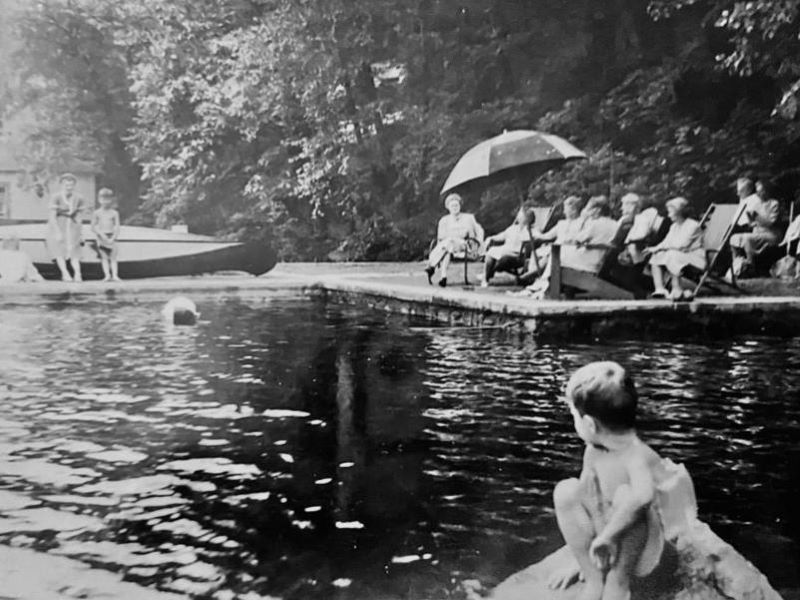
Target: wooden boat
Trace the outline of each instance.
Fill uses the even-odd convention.
[[[244,271],[256,275],[265,273],[274,267],[278,258],[269,246],[260,242],[246,243],[223,240],[209,236],[137,226],[122,226],[118,242],[119,275],[123,279],[153,277],[193,275],[221,271]],[[47,223],[5,220],[0,223],[0,239],[15,235],[20,241],[20,249],[28,254],[43,277],[50,279],[59,279],[60,275],[46,244]],[[89,225],[83,224],[80,262],[84,279],[100,279],[103,275],[95,237]]]

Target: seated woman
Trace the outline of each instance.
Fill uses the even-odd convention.
[[[437,232],[437,243],[430,253],[425,271],[430,285],[436,268],[440,266],[442,275],[439,282],[440,286],[445,287],[447,283],[447,269],[453,254],[467,251],[467,239],[475,240],[478,244],[482,243],[484,232],[472,214],[461,212],[462,200],[460,195],[453,193],[446,197],[444,203],[449,213],[440,219]]]
[[[685,198],[677,197],[666,202],[668,216],[672,223],[666,237],[657,245],[644,249],[643,254],[650,257],[649,263],[651,267],[654,287],[652,297],[665,298],[669,295],[674,299],[691,299],[692,291],[682,289],[680,278],[681,271],[689,265],[704,271],[706,264],[706,258],[703,243],[703,234],[700,225],[696,220],[689,218],[689,203]],[[670,294],[665,287],[665,276],[667,272],[671,277],[672,289]]]
[[[778,246],[782,236],[780,202],[772,197],[768,182],[759,179],[755,185],[757,200],[749,204],[743,216],[752,230],[744,233],[737,233],[731,236],[730,244],[733,255],[733,268],[734,274],[741,277],[755,274],[756,260],[765,252]]]
[[[30,258],[25,252],[20,250],[20,240],[15,236],[8,236],[2,243],[2,249],[0,249],[0,284],[6,284],[24,282],[38,282],[44,280],[33,264]]]
[[[561,245],[559,257],[562,267],[593,273],[599,273],[607,254],[613,244],[620,225],[616,221],[607,216],[610,211],[607,198],[603,196],[594,196],[588,201],[575,225],[576,230],[569,233],[569,238],[565,236],[556,241]],[[552,265],[552,255],[543,272],[534,283],[527,287],[526,291],[537,297],[543,297],[547,291]]]
[[[484,243],[485,253],[484,274],[481,286],[488,287],[490,281],[497,271],[505,271],[522,267],[521,254],[523,244],[532,240],[532,227],[535,222],[535,214],[532,208],[519,208],[519,210],[513,223],[503,232],[487,237]]]
[[[533,242],[540,242],[548,245],[542,245],[532,251],[527,271],[520,279],[523,283],[530,284],[542,273],[548,263],[550,252],[550,243],[555,243],[562,246],[562,253],[575,239],[583,223],[581,215],[582,201],[578,196],[570,196],[564,200],[564,219],[559,220],[556,224],[546,232],[541,232],[533,229],[532,236]]]
[[[602,195],[591,197],[582,211],[583,223],[573,241],[574,251],[565,253],[562,252],[561,261],[562,266],[593,273],[597,273],[601,268],[607,252],[612,247],[619,229],[619,223],[609,217],[610,209],[607,197]]]
[[[646,201],[637,194],[629,193],[622,197],[623,215],[627,209],[632,215],[632,224],[623,242],[624,248],[617,259],[620,264],[628,266],[643,266],[648,259],[642,252],[646,247],[653,246],[663,240],[668,231],[670,222],[658,213],[655,207],[647,205]]]

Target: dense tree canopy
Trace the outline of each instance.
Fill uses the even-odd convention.
[[[563,135],[588,152],[592,160],[549,173],[528,190],[534,201],[548,203],[568,193],[619,193],[632,187],[659,200],[685,193],[698,206],[731,193],[731,180],[744,169],[774,176],[785,199],[797,188],[800,1],[620,0],[492,0],[376,0],[356,3],[345,0],[172,0],[153,2],[85,0],[43,0],[17,5],[12,24],[16,49],[0,99],[6,116],[27,110],[37,116],[28,134],[36,169],[61,152],[95,158],[104,164],[103,180],[119,190],[127,220],[149,223],[187,222],[193,230],[272,239],[285,258],[418,259],[429,240],[441,207],[438,189],[460,154],[480,140],[514,127],[537,128]],[[503,225],[518,199],[512,190],[499,186],[467,201],[490,231]]]

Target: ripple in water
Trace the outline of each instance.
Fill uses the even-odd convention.
[[[350,598],[462,597],[477,579],[486,588],[561,545],[549,499],[555,482],[578,471],[581,447],[558,396],[570,372],[590,360],[611,358],[629,365],[637,376],[643,400],[641,434],[663,454],[687,465],[695,480],[703,518],[768,574],[778,587],[798,587],[800,524],[792,509],[798,490],[800,341],[767,339],[711,341],[705,344],[635,342],[538,344],[495,332],[429,328],[414,331],[385,317],[279,294],[264,299],[241,296],[197,298],[204,318],[197,328],[166,328],[159,315],[160,302],[87,302],[79,304],[0,307],[0,564],[51,574],[64,597],[93,597],[109,591],[117,598],[213,597]]]

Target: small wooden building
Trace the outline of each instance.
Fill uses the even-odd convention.
[[[76,176],[76,192],[86,200],[89,207],[95,206],[96,198],[96,177],[100,171],[96,166],[85,161],[75,160],[63,165],[54,165],[49,169],[52,175],[46,178],[32,175],[27,166],[15,153],[13,147],[0,137],[0,219],[44,221],[48,219],[48,208],[50,199],[60,188],[58,178],[61,173],[69,172]]]

